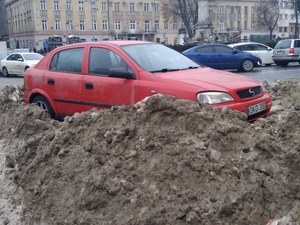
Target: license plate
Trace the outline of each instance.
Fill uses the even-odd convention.
[[[247,110],[247,115],[249,116],[260,112],[265,110],[266,108],[266,102],[263,102],[256,104],[248,107]]]
[[[286,53],[283,51],[276,51],[278,52],[276,53],[280,55]]]

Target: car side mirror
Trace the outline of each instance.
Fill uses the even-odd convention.
[[[109,77],[123,78],[126,79],[133,79],[135,78],[135,74],[131,72],[130,72],[125,68],[121,67],[119,68],[110,68]]]
[[[240,50],[234,49],[233,49],[232,53],[235,54],[237,54],[239,51]]]

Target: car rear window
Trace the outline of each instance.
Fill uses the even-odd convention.
[[[290,48],[291,44],[291,41],[293,40],[282,40],[280,41],[279,41],[275,47],[275,49],[283,49]]]

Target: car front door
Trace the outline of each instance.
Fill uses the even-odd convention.
[[[94,108],[103,109],[107,109],[115,105],[130,105],[135,103],[138,99],[138,85],[139,83],[130,66],[117,54],[113,51],[105,48],[95,47],[91,47],[89,52],[88,73],[83,77],[82,92],[82,97],[85,111]],[[130,79],[121,76],[113,77],[110,76],[112,69],[116,71],[122,71],[125,73],[130,73],[134,76]]]
[[[215,52],[216,56],[215,61],[218,65],[218,68],[221,69],[238,69],[240,64],[240,62],[238,50],[225,46],[215,46]]]
[[[20,54],[16,54],[16,58],[14,66],[14,73],[19,74],[23,74],[25,70],[24,61],[24,57]]]
[[[52,58],[49,71],[46,71],[43,77],[43,85],[44,89],[53,103],[53,107],[56,113],[62,115],[72,115],[76,112],[80,112],[83,111],[83,107],[81,99],[82,73],[82,64],[83,60],[84,48],[80,46],[80,48],[67,49],[56,53]]]

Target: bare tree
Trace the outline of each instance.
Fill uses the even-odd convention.
[[[195,27],[198,21],[198,0],[169,0],[168,5],[169,8],[171,8],[173,14],[176,15],[180,16],[182,20],[187,31],[188,37],[191,38],[194,36]],[[169,7],[172,6],[174,7]]]
[[[279,4],[278,0],[264,0],[266,1],[262,1],[258,7],[256,9],[256,15],[257,13],[256,20],[256,28],[258,28],[260,30],[265,30],[269,31],[270,39],[274,38],[273,37],[273,32],[277,25],[279,17]]]

